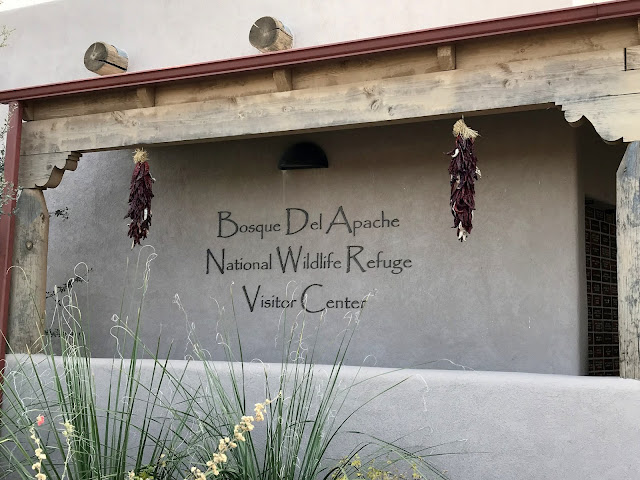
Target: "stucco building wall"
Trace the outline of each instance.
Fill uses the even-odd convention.
[[[188,323],[173,302],[177,293],[201,342],[214,345],[218,318],[216,301],[225,308],[224,317],[230,321],[232,284],[236,316],[248,357],[277,361],[272,342],[283,309],[261,306],[262,298],[285,297],[286,288],[298,302],[306,286],[320,284],[307,291],[309,310],[319,310],[328,300],[359,299],[372,291],[375,295],[364,308],[360,337],[351,350],[350,363],[405,367],[431,361],[430,367],[447,368],[456,363],[473,369],[575,374],[584,373],[584,343],[580,332],[579,183],[574,134],[559,112],[547,111],[468,119],[482,133],[476,147],[483,176],[477,184],[476,225],[468,242],[461,244],[456,240],[449,208],[448,150],[452,149],[451,121],[435,122],[155,149],[150,152],[154,184],[153,222],[148,242],[157,250],[142,332],[150,343],[161,330],[165,342],[174,341],[174,356],[184,356]],[[53,216],[50,226],[49,288],[63,284],[72,275],[75,264],[83,260],[91,267],[83,318],[90,323],[97,355],[111,355],[111,315],[118,313],[126,261],[137,258],[126,235],[126,205],[132,161],[129,152],[86,154],[76,172],[68,173],[59,188],[45,192],[50,211],[68,208],[68,220]],[[309,226],[298,233],[237,234],[228,238],[219,238],[220,212],[229,212],[238,224],[281,224],[285,230],[287,208],[302,208],[310,214]],[[286,147],[299,140],[314,140],[329,156],[329,169],[280,172],[276,165]],[[281,272],[276,249],[284,256],[289,246],[314,254],[332,252],[342,263],[341,268]],[[320,337],[330,338],[345,327],[356,308],[329,308]],[[380,218],[383,209],[387,219],[398,218],[398,227],[360,229],[353,235],[338,212],[341,205],[348,221]],[[223,247],[227,260],[262,261],[273,255],[269,270],[218,271]],[[396,274],[385,268],[369,268],[364,262],[379,256],[385,259],[409,259],[411,266]],[[353,261],[347,273],[348,248],[364,248],[358,259],[365,271]],[[302,213],[292,211],[292,231],[301,225]],[[312,230],[310,224],[323,213],[322,230]],[[305,314],[310,327],[318,323],[320,314]],[[234,230],[231,222],[222,222],[224,237]],[[301,311],[299,302],[286,312],[290,316]],[[50,298],[47,310],[52,313],[55,304]]]
[[[156,178],[153,223],[149,240],[159,256],[151,263],[151,282],[143,317],[143,337],[151,345],[161,333],[163,355],[172,339],[175,359],[189,354],[189,340],[216,347],[216,332],[231,324],[231,287],[246,359],[280,361],[275,340],[281,309],[249,309],[242,285],[254,293],[258,285],[272,293],[320,282],[308,301],[375,292],[365,309],[349,363],[356,365],[403,366],[575,374],[586,372],[584,225],[584,195],[604,201],[614,198],[612,173],[621,155],[615,148],[585,141],[584,130],[571,129],[556,110],[467,119],[482,135],[476,145],[483,177],[477,184],[478,207],[473,234],[465,245],[455,242],[448,203],[447,151],[452,148],[451,120],[425,123],[155,149],[151,150],[151,169]],[[378,380],[374,386],[383,388],[409,374],[411,380],[353,420],[369,432],[399,435],[411,428],[422,429],[414,444],[424,446],[452,442],[440,451],[457,454],[435,458],[452,478],[631,478],[637,470],[637,444],[638,390],[636,381],[513,373],[422,370],[399,372]],[[388,2],[290,2],[161,2],[153,1],[101,3],[99,12],[89,1],[65,0],[0,13],[0,22],[15,28],[9,47],[0,51],[5,70],[0,82],[1,89],[88,77],[80,58],[92,41],[107,40],[129,51],[132,71],[255,53],[245,41],[250,23],[263,14],[279,16],[294,30],[298,47],[570,5],[566,2],[457,2],[455,9],[442,2],[396,1],[391,13]],[[112,315],[135,318],[141,276],[132,274],[140,250],[131,251],[124,218],[132,164],[130,151],[85,154],[76,172],[68,172],[60,187],[46,192],[51,219],[48,289],[62,291],[68,278],[81,275],[75,287],[96,356],[113,354]],[[321,271],[281,274],[276,270],[245,272],[206,273],[207,248],[219,258],[221,247],[246,259],[290,244],[340,251],[343,258],[348,245],[362,245],[366,255],[382,251],[413,261],[404,273]],[[308,230],[292,236],[217,238],[218,211],[229,211],[248,222],[281,221],[288,206],[333,218],[339,205],[352,219],[374,218],[382,210],[400,220],[398,227],[349,235],[339,224],[330,234]],[[276,167],[279,156],[294,140],[314,140],[327,151],[329,170],[281,173]],[[328,362],[329,343],[355,318],[336,308],[325,317],[316,362]],[[98,358],[93,363],[99,398],[104,398],[111,360]],[[262,365],[247,366],[249,397],[262,399]],[[380,371],[347,367],[344,379]],[[320,323],[317,314],[297,318],[311,329]],[[203,365],[193,362],[188,380],[196,382]],[[370,392],[360,392],[349,405],[358,406]],[[47,308],[49,319],[57,307],[50,297]],[[151,249],[145,247],[141,256],[143,263]],[[143,382],[151,367],[143,368]]]
[[[231,275],[204,274],[206,250],[228,245],[215,238],[216,212],[230,209],[248,219],[277,218],[291,205],[332,216],[341,204],[349,216],[373,215],[382,207],[400,211],[398,236],[371,230],[358,237],[373,255],[382,250],[412,257],[414,267],[399,275],[368,274],[345,276],[345,283],[331,276],[236,275],[234,297],[242,309],[247,305],[242,286],[255,289],[268,279],[271,289],[283,289],[290,279],[303,288],[317,277],[324,282],[323,298],[335,297],[338,290],[352,290],[354,296],[376,291],[366,315],[370,331],[354,355],[354,364],[370,353],[380,365],[405,365],[436,359],[435,367],[446,367],[447,360],[474,368],[559,373],[583,373],[586,355],[584,340],[584,261],[582,204],[585,194],[611,199],[612,179],[602,182],[594,148],[583,147],[582,134],[569,128],[556,112],[472,119],[483,135],[477,145],[485,177],[478,185],[477,226],[470,243],[460,246],[453,239],[447,201],[446,152],[451,148],[450,122],[336,132],[305,136],[324,146],[332,164],[327,172],[277,172],[274,167],[280,153],[295,139],[287,137],[153,150],[153,171],[157,179],[151,242],[159,252],[148,315],[167,337],[185,343],[185,322],[171,302],[178,292],[190,315],[211,339],[203,319],[211,317],[212,296],[226,304]],[[99,22],[92,4],[76,0],[56,0],[29,7],[0,11],[0,21],[14,29],[8,46],[0,51],[3,61],[12,66],[0,80],[1,89],[88,77],[81,60],[85,48],[95,40],[107,40],[129,51],[130,72],[255,53],[246,38],[252,21],[264,14],[279,16],[295,33],[297,47],[301,47],[567,6],[577,2],[464,2],[453,9],[439,2],[403,1],[390,6],[385,2],[313,3],[281,1],[226,4],[202,1],[182,3],[141,1],[125,5],[118,1],[101,5]],[[84,155],[77,172],[68,173],[60,188],[46,192],[51,212],[63,213],[68,206],[70,217],[52,216],[49,291],[69,278],[77,261],[86,261],[92,269],[87,314],[100,338],[107,336],[110,319],[120,301],[125,257],[132,256],[124,233],[127,190],[130,172],[130,151]],[[237,257],[276,246],[276,242],[249,240],[237,243],[231,248]],[[303,232],[295,239],[308,245],[331,246],[336,240],[344,250],[353,237],[323,239]],[[253,312],[243,327],[250,332],[263,328],[268,316]],[[400,334],[388,332],[399,310],[404,312]],[[46,61],[24,62],[34,52],[46,52]],[[109,354],[110,343],[98,341],[96,353]],[[269,358],[268,350],[254,343],[255,356]],[[158,333],[151,326],[147,338]]]

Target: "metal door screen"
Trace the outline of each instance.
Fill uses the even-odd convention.
[[[585,207],[585,223],[588,324],[588,375],[609,376],[619,376],[619,369],[618,309],[617,268],[616,228],[615,207],[601,204],[586,198]]]

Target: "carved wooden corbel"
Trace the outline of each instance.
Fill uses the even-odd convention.
[[[47,153],[28,155],[22,155],[20,161],[19,178],[18,183],[20,187],[27,188],[38,188],[42,189],[51,188],[58,186],[62,179],[65,170],[69,170],[74,171],[77,167],[77,163],[82,154],[79,152],[68,152]]]
[[[586,118],[603,140],[609,143],[628,142],[640,140],[640,123],[630,120],[640,115],[640,94],[607,96],[576,102],[570,102],[562,105],[565,118],[572,126],[579,126]]]
[[[604,90],[598,94],[584,100],[566,102],[562,102],[562,108],[566,120],[573,126],[578,126],[587,119],[606,143],[630,142],[640,140],[640,123],[632,120],[640,116],[640,93],[638,93],[638,78],[637,71],[640,71],[640,46],[631,46],[624,49],[623,62],[618,72],[612,72],[610,76],[612,80],[616,77],[615,85],[617,89]]]

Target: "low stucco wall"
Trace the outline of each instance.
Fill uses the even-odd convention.
[[[404,378],[408,380],[368,405],[350,420],[346,429],[353,428],[392,439],[413,431],[407,440],[412,446],[441,446],[428,451],[434,454],[433,463],[445,470],[452,480],[470,479],[539,480],[555,479],[572,480],[598,479],[607,480],[636,478],[640,463],[640,382],[615,378],[600,378],[514,373],[426,370],[389,371],[377,368],[344,367],[341,378],[346,385],[356,375],[362,379],[388,372],[365,383],[366,388],[354,389],[342,413],[351,411],[380,391]],[[278,373],[279,365],[251,363],[245,365],[248,404],[252,404],[264,398],[264,368]],[[111,369],[111,359],[93,359],[98,398],[106,398]],[[194,385],[203,374],[203,365],[197,361],[188,365],[187,383]],[[336,444],[336,452],[351,450],[354,439],[342,438]],[[150,378],[151,364],[147,361],[142,368],[141,382]],[[182,371],[185,361],[172,361],[169,367]],[[15,357],[9,356],[9,368],[15,368]],[[223,382],[229,380],[221,373]],[[328,367],[318,366],[318,371]]]

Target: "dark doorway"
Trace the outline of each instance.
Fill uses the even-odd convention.
[[[588,322],[588,374],[599,376],[619,376],[618,304],[616,226],[615,207],[586,198],[585,203],[585,238]]]

